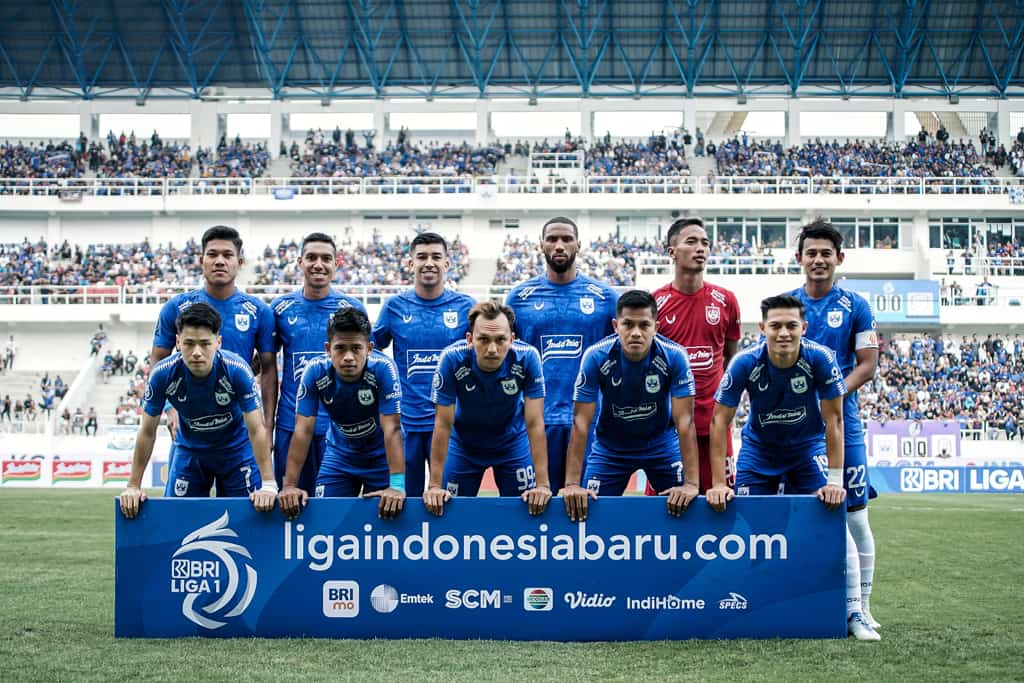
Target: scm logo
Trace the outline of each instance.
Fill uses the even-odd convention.
[[[451,609],[465,608],[474,609],[500,608],[503,602],[511,602],[511,596],[503,596],[500,590],[485,590],[471,589],[463,590],[453,589],[447,591],[445,595],[445,607]]]
[[[945,468],[941,469],[935,468],[903,468],[900,472],[900,492],[958,492],[960,488],[960,473],[957,469]]]
[[[322,607],[324,616],[331,618],[353,618],[359,615],[359,585],[356,581],[344,580],[333,580],[324,582],[323,587],[323,598]]]

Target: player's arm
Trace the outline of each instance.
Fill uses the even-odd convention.
[[[151,415],[144,411],[136,438],[132,465],[129,480],[125,489],[120,496],[120,507],[125,517],[129,519],[136,517],[141,504],[147,497],[141,486],[142,478],[146,468],[151,458],[160,417]]]
[[[848,393],[855,391],[873,378],[877,369],[879,357],[879,351],[877,347],[864,347],[856,350],[856,364],[850,374],[843,379]]]
[[[279,387],[276,352],[259,352],[260,366],[260,380],[261,398],[263,402],[263,419],[268,435],[273,435],[275,426],[275,416],[278,399],[278,391]]]
[[[273,509],[278,492],[278,488],[275,480],[269,442],[263,421],[263,417],[257,407],[244,413],[244,418],[255,459],[260,472],[262,483],[261,488],[251,493],[249,497],[257,511],[268,511]]]
[[[297,483],[302,471],[315,430],[316,416],[306,416],[298,413],[295,418],[294,430],[289,446],[286,463],[286,470],[282,484],[282,489],[278,497],[282,512],[289,519],[295,519],[308,501],[308,492],[297,488]]]
[[[535,475],[535,487],[526,491],[522,495],[522,500],[528,504],[529,514],[538,515],[543,513],[552,497],[548,468],[548,458],[544,419],[544,397],[524,399],[524,415],[525,423]]]
[[[731,360],[736,354],[738,350],[738,339],[726,339],[724,344],[723,353],[724,366],[727,368]]]
[[[383,519],[394,519],[403,509],[406,496],[405,483],[405,460],[400,421],[400,414],[380,414],[379,418],[383,434],[386,458],[389,470],[390,480],[388,489],[368,493],[363,496],[369,498],[376,497],[380,499],[378,510],[379,517]]]
[[[843,403],[843,395],[828,399],[822,399],[820,403],[822,416],[825,426],[826,451],[828,462],[827,484],[817,491],[817,496],[830,510],[838,508],[844,501],[846,493],[843,484],[844,448]]]
[[[598,498],[596,493],[581,486],[585,453],[591,426],[596,413],[596,403],[575,401],[573,409],[573,421],[567,453],[566,461],[565,486],[560,493],[563,499],[569,519],[574,522],[587,520],[589,498]]]
[[[727,483],[726,470],[726,462],[728,449],[729,429],[736,412],[736,407],[725,405],[716,401],[714,406],[710,430],[710,461],[712,478],[711,485],[706,491],[707,502],[715,510],[721,512],[725,510],[727,503],[733,499],[734,493]]]
[[[674,486],[658,494],[668,496],[667,504],[669,513],[674,516],[679,516],[699,494],[699,460],[695,426],[693,420],[694,397],[671,397],[671,409],[682,459],[684,480],[682,486]]]
[[[177,412],[171,405],[166,405],[164,412],[166,419],[166,425],[173,441],[177,439],[178,416]],[[150,368],[154,367],[156,363],[170,356],[174,349],[155,345],[151,348],[150,359]]]
[[[447,405],[435,404],[435,421],[431,444],[429,485],[423,495],[423,502],[428,511],[438,516],[443,515],[443,505],[451,499],[451,494],[442,487],[442,479],[455,413],[455,404]]]

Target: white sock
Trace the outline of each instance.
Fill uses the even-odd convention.
[[[850,531],[849,526],[846,527],[846,554],[847,586],[847,611],[848,617],[855,612],[861,612],[861,579],[857,548]]]
[[[848,528],[855,542],[859,558],[861,598],[863,609],[869,612],[870,597],[872,590],[875,559],[875,548],[874,541],[868,518],[868,510],[866,508],[847,514]]]

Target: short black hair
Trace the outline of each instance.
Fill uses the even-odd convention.
[[[213,240],[227,240],[233,243],[239,256],[241,255],[243,242],[237,230],[231,227],[223,225],[215,225],[206,230],[203,235],[201,241],[201,245],[204,252],[208,243]]]
[[[542,226],[541,239],[543,240],[545,236],[546,230],[550,225],[559,224],[565,224],[571,226],[573,230],[575,238],[578,240],[579,237],[578,228],[575,222],[570,218],[563,216],[557,216],[550,219]]]
[[[704,222],[701,218],[693,216],[687,216],[678,219],[671,224],[666,235],[666,247],[674,246],[674,241],[680,232],[689,226],[694,225],[705,228]]]
[[[648,291],[637,289],[624,292],[618,299],[616,306],[616,317],[620,316],[623,310],[627,308],[649,308],[652,312],[653,317],[657,318],[658,307],[656,299]]]
[[[762,314],[762,321],[766,319],[769,311],[775,309],[799,309],[800,319],[804,319],[805,308],[802,302],[794,296],[784,294],[769,297],[762,300],[760,306]]]
[[[423,232],[418,234],[411,240],[409,248],[409,255],[414,254],[416,247],[420,245],[425,245],[440,244],[443,248],[445,254],[448,255],[448,245],[446,240],[440,234],[433,232]]]
[[[802,228],[798,238],[798,253],[802,254],[804,243],[806,239],[826,239],[832,242],[838,255],[842,250],[842,246],[843,238],[840,232],[829,222],[821,217],[817,217],[813,221]]]
[[[327,337],[328,343],[336,333],[355,333],[363,335],[368,341],[371,336],[371,327],[368,316],[362,311],[352,306],[346,306],[335,311],[329,319],[327,327]]]
[[[195,302],[179,313],[175,321],[176,331],[180,334],[185,326],[209,329],[214,335],[219,334],[222,322],[220,315],[212,306],[203,302]]]
[[[470,310],[468,315],[469,329],[471,333],[474,329],[476,320],[481,317],[487,320],[496,320],[499,316],[504,315],[508,321],[510,328],[513,328],[515,319],[515,312],[509,307],[494,301],[485,301],[474,305]]]
[[[337,247],[333,238],[325,233],[319,232],[314,232],[305,236],[302,241],[299,254],[304,253],[306,245],[312,242],[325,243],[330,245],[335,253],[337,253]]]

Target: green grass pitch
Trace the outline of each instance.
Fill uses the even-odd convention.
[[[113,491],[3,490],[0,494],[0,681],[159,680],[197,681],[304,680],[484,681],[499,680],[673,681],[694,680],[844,681],[849,682],[977,680],[992,681],[1023,680],[1024,613],[1020,591],[1024,581],[1024,496],[982,495],[886,496],[873,503],[871,518],[879,551],[872,611],[882,625],[883,642],[770,640],[568,644],[438,640],[398,641],[252,640],[248,639],[114,640],[113,635]]]

